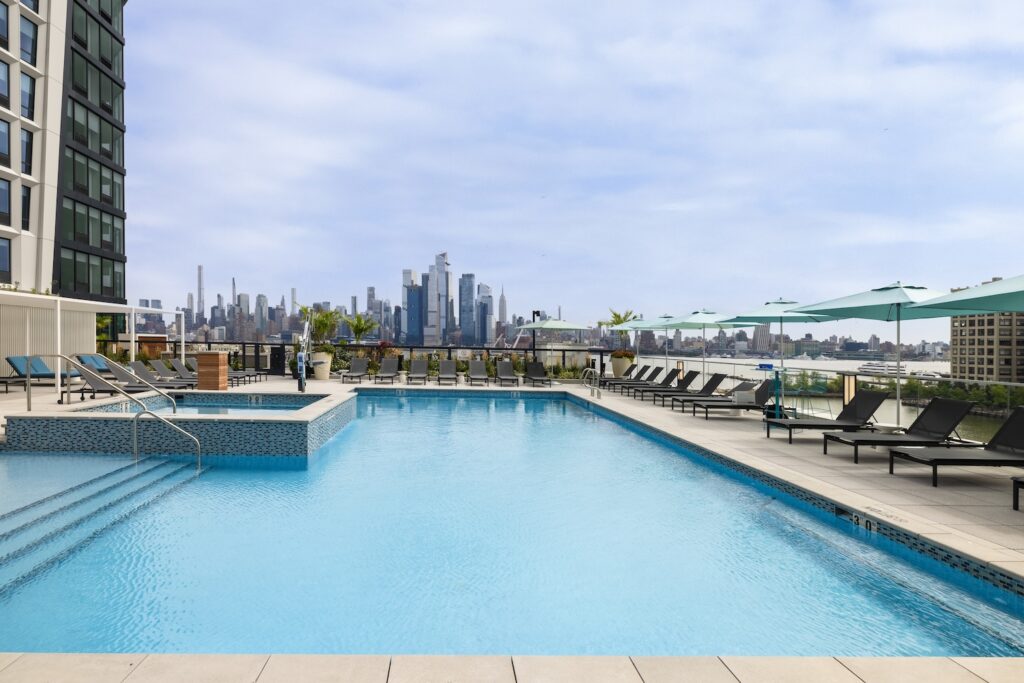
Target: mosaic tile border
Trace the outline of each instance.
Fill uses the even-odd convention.
[[[668,433],[588,399],[560,390],[519,392],[515,391],[452,389],[407,390],[383,388],[367,389],[359,393],[366,395],[433,396],[478,396],[484,398],[530,398],[550,400],[563,400],[613,421],[656,441],[684,450],[790,497],[796,503],[805,505],[851,527],[851,531],[875,535],[915,554],[933,560],[950,569],[978,580],[989,586],[1009,593],[1017,599],[1024,600],[1024,578],[1008,573],[990,564],[952,550],[866,512],[850,510],[823,496],[694,443]]]
[[[207,392],[190,391],[186,393],[170,391],[169,393],[179,405],[189,406],[200,405],[216,405],[234,407],[247,407],[304,408],[331,395],[328,394],[296,394]],[[68,411],[75,413],[134,413],[132,402],[125,399],[120,399],[98,405],[88,405]],[[158,395],[148,395],[138,399],[149,408],[158,407],[166,407],[168,403],[165,397]]]

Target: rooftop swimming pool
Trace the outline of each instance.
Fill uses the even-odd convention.
[[[0,651],[403,653],[895,655],[1020,655],[1024,642],[1019,600],[950,570],[849,533],[837,522],[774,491],[559,397],[401,395],[381,393],[359,395],[356,418],[316,453],[305,470],[210,469],[197,477],[187,463],[112,457],[0,453]],[[82,523],[74,521],[93,508],[100,511]]]

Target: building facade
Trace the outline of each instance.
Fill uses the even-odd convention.
[[[950,369],[952,378],[962,380],[983,380],[1001,382],[1024,382],[1024,313],[994,313],[983,315],[958,316],[951,318]]]
[[[50,291],[70,297],[125,303],[125,270],[123,0],[0,0],[0,113],[0,283],[16,284],[22,290]]]
[[[16,285],[19,289],[58,292],[67,296],[124,303],[124,231],[123,0],[0,0],[0,283]]]
[[[465,273],[459,279],[459,327],[461,334],[461,345],[470,346],[474,344],[478,336],[475,324],[475,275],[471,273]]]

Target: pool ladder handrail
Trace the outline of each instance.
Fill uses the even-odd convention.
[[[26,384],[28,411],[31,412],[31,359],[37,357],[59,357],[78,370],[107,383],[117,392],[140,407],[141,411],[132,418],[132,446],[133,456],[137,461],[139,457],[138,440],[138,419],[147,414],[162,422],[194,442],[196,450],[197,470],[201,471],[201,444],[198,438],[165,418],[150,411],[146,404],[113,383],[107,382],[92,369],[62,354],[36,354],[29,357]],[[174,413],[176,413],[176,403],[174,399],[160,390],[155,390],[167,397],[171,402]],[[67,384],[67,401],[70,405],[70,384]],[[58,368],[62,373],[64,368]]]
[[[583,370],[581,375],[581,379],[584,386],[590,390],[590,395],[599,399],[601,399],[600,378],[595,368],[588,367]]]
[[[154,413],[143,405],[142,410],[134,415],[132,419],[132,442],[133,456],[137,461],[139,457],[138,436],[138,425],[139,419],[146,415],[150,416],[165,424],[194,442],[196,455],[196,465],[197,471],[201,471],[201,444],[197,437],[163,417]]]
[[[91,368],[63,354],[34,354],[28,357],[26,372],[26,390],[27,412],[31,412],[32,408],[31,400],[32,384],[32,360],[36,358],[60,358],[69,364],[80,372],[84,372],[100,381],[108,384],[117,392],[145,408],[143,403],[126,392],[112,382],[108,382]],[[132,373],[137,378],[138,382],[148,387],[170,401],[173,414],[177,412],[176,400],[168,393],[156,387],[144,379]],[[71,384],[68,380],[64,385],[66,389],[66,400],[69,405],[71,401]],[[64,369],[59,367],[56,376],[60,376]]]

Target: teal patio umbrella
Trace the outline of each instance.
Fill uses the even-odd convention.
[[[780,338],[780,365],[784,374],[785,363],[784,340],[784,326],[785,322],[798,323],[809,323],[830,321],[836,319],[830,316],[818,314],[796,312],[790,309],[800,305],[796,302],[780,298],[773,301],[766,302],[763,306],[753,311],[733,317],[725,321],[729,323],[745,323],[768,324],[770,333],[770,325],[775,322],[779,322]],[[780,399],[784,404],[784,380],[780,389]]]
[[[664,321],[663,326],[667,329],[702,329],[702,375],[706,373],[706,328],[711,327],[725,328],[750,327],[750,323],[739,323],[729,322],[728,317],[706,309],[702,309],[685,316]]]
[[[913,305],[934,299],[943,293],[920,286],[905,285],[898,281],[890,285],[843,297],[814,304],[793,308],[792,312],[831,316],[838,319],[853,318],[896,322],[897,369],[896,386],[897,412],[897,426],[900,426],[901,386],[902,375],[901,358],[901,321],[907,319],[921,319],[957,315],[944,308],[920,308]]]
[[[673,329],[667,326],[668,322],[677,318],[667,314],[665,314],[654,320],[648,321],[632,321],[639,323],[633,329],[634,331],[655,330],[662,330],[666,333],[665,356],[665,371],[668,372],[668,354],[667,337],[669,329]]]
[[[914,309],[937,309],[949,311],[951,315],[964,315],[995,312],[1017,312],[1024,311],[1024,275],[999,280],[947,294],[913,305]]]
[[[533,322],[522,325],[519,329],[526,330],[570,331],[578,331],[590,329],[590,326],[576,324],[561,320],[549,319]]]

